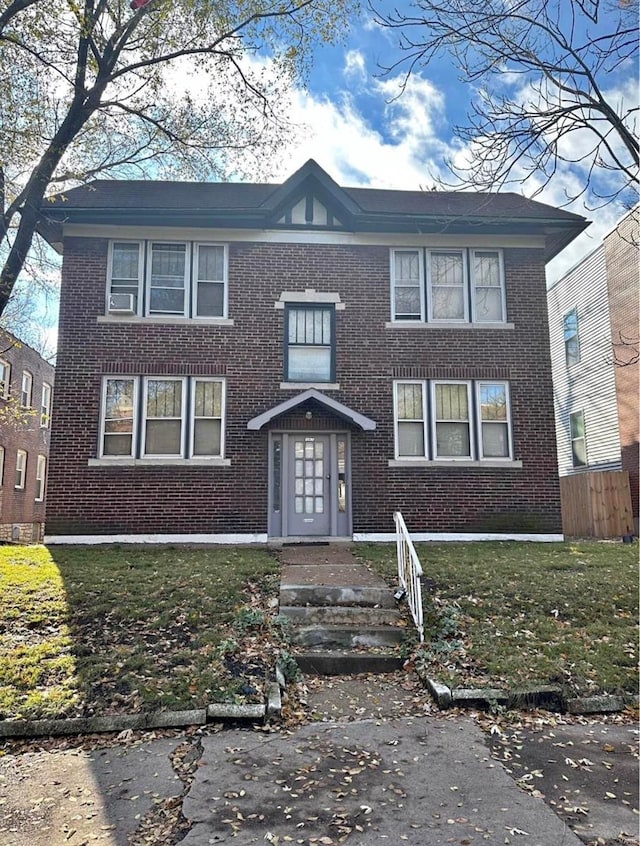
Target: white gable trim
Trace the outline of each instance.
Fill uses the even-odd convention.
[[[280,415],[293,409],[311,398],[329,410],[359,426],[363,431],[373,431],[376,427],[375,421],[349,408],[315,389],[311,388],[275,406],[250,420],[247,425],[248,429],[254,431],[260,430],[264,425]]]

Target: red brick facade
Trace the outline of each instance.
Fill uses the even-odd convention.
[[[105,312],[108,240],[96,238],[65,237],[59,349],[47,519],[47,535],[267,533],[268,527],[268,429],[248,431],[247,421],[296,394],[283,388],[284,311],[274,307],[283,291],[338,293],[345,309],[336,311],[336,380],[340,388],[325,394],[377,422],[375,431],[363,431],[314,406],[310,421],[304,405],[272,423],[272,428],[351,430],[351,488],[353,533],[393,532],[393,510],[401,510],[412,532],[559,532],[561,528],[544,271],[543,248],[504,248],[508,328],[390,328],[390,247],[396,246],[392,236],[379,237],[380,246],[252,242],[250,232],[245,240],[229,243],[229,326],[186,322],[168,325],[148,320],[111,322],[97,321]],[[88,466],[98,453],[102,375],[223,375],[226,381],[226,466]],[[505,379],[510,387],[514,457],[522,467],[389,467],[394,455],[393,378]]]
[[[0,360],[9,366],[9,387],[4,392],[0,386],[0,454],[3,466],[0,478],[0,541],[36,542],[42,539],[45,516],[44,486],[37,482],[38,456],[44,456],[45,485],[49,451],[50,418],[42,420],[41,407],[44,383],[53,388],[55,369],[34,350],[4,331],[0,331]],[[31,375],[31,407],[22,407],[21,400],[23,371]],[[18,449],[26,453],[24,471],[17,475],[17,461]]]
[[[639,209],[625,216],[616,229],[604,240],[612,340],[614,345],[615,375],[622,465],[622,469],[629,472],[632,505],[636,534],[638,533],[639,499],[640,480],[639,475],[640,455],[639,451],[640,403],[640,364],[638,360],[638,351],[640,347],[640,328],[639,276],[638,253],[640,233],[638,222]]]

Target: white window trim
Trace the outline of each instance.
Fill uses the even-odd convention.
[[[562,321],[562,331],[564,354],[564,359],[566,367],[570,368],[575,366],[580,363],[582,351],[580,341],[580,319],[577,306],[574,306],[563,314]],[[568,340],[566,336],[566,320],[571,314],[575,314],[575,319],[576,325],[575,334],[571,338],[575,337],[577,345],[577,357],[570,362],[568,352]]]
[[[21,387],[20,402],[22,408],[32,408],[33,392],[33,376],[28,370],[23,370],[22,373]],[[24,395],[27,394],[27,402],[24,401]],[[25,388],[25,382],[29,386]]]
[[[139,403],[138,398],[138,390],[139,380],[137,376],[123,375],[108,375],[103,377],[101,391],[101,412],[99,449],[98,453],[100,460],[107,462],[111,462],[128,457],[121,455],[109,455],[104,453],[106,418],[106,399],[107,385],[109,381],[133,381],[133,392],[132,397],[133,409],[132,432],[132,441],[131,452],[129,458],[133,458],[136,454],[137,446],[138,416],[137,411]]]
[[[4,359],[0,359],[0,365],[3,366],[5,375],[4,382],[0,388],[0,399],[8,399],[10,391],[11,369],[11,364]]]
[[[24,450],[18,448],[16,455],[16,478],[14,486],[16,490],[24,490],[26,485],[26,474],[28,457],[28,453]]]
[[[4,446],[0,446],[0,487],[2,487],[4,482],[5,453],[5,449]]]
[[[472,386],[471,380],[440,379],[430,380],[430,398],[431,412],[430,416],[431,438],[431,454],[434,461],[439,463],[443,461],[453,463],[457,463],[461,461],[474,461],[478,460],[475,452],[475,442],[473,422],[473,409]],[[435,390],[437,385],[449,385],[452,384],[460,384],[466,386],[467,392],[468,416],[467,424],[469,431],[469,436],[470,454],[463,456],[439,456],[437,452],[436,409],[436,403]],[[462,423],[465,421],[451,421]]]
[[[428,315],[427,319],[429,323],[438,324],[449,324],[454,325],[470,323],[469,303],[468,251],[463,248],[457,249],[453,248],[449,249],[443,248],[441,249],[431,249],[426,251],[425,281],[427,294]],[[462,318],[437,318],[433,317],[433,300],[431,270],[431,259],[432,255],[444,254],[454,254],[461,254],[462,260],[463,278],[462,285],[464,314]]]
[[[414,461],[421,461],[429,460],[429,451],[430,447],[429,438],[429,429],[427,413],[426,380],[406,379],[394,380],[393,393],[394,427],[394,460],[401,462]],[[399,418],[398,411],[398,386],[404,384],[421,385],[422,405],[423,441],[425,451],[423,456],[401,456],[399,453],[399,424],[402,422]]]
[[[37,455],[36,474],[36,489],[35,502],[43,502],[45,498],[46,474],[46,468],[47,460],[45,455],[41,454]]]
[[[407,247],[405,248],[395,247],[390,249],[390,287],[391,321],[395,324],[422,324],[425,320],[425,278],[424,255],[424,249]],[[395,276],[395,254],[401,252],[417,252],[419,264],[420,317],[419,321],[415,319],[409,320],[396,317],[395,292],[396,285]]]
[[[477,442],[477,446],[479,453],[479,461],[486,462],[508,463],[513,461],[512,417],[511,412],[510,389],[509,383],[505,380],[498,380],[482,379],[475,382]],[[487,385],[501,385],[505,390],[505,395],[507,415],[506,423],[507,427],[508,449],[508,455],[503,457],[495,456],[484,457],[483,452],[482,427],[484,422],[482,419],[481,401],[481,387]],[[485,421],[490,424],[492,421]]]
[[[143,389],[142,404],[140,408],[142,433],[141,444],[141,458],[154,458],[179,459],[184,457],[183,454],[185,439],[185,430],[187,397],[186,390],[186,377],[164,376],[147,376],[143,378]],[[170,381],[182,383],[181,398],[180,437],[180,451],[176,453],[166,453],[156,454],[147,452],[146,437],[147,422],[149,418],[147,416],[148,387],[150,382],[155,382],[157,381]],[[178,418],[151,418],[161,420],[174,420]],[[135,424],[135,411],[134,413],[134,426]]]
[[[52,388],[50,384],[46,382],[43,382],[42,389],[41,409],[40,420],[40,428],[50,428],[52,396]]]
[[[136,244],[138,247],[138,276],[136,302],[136,315],[140,316],[142,313],[142,304],[143,298],[142,294],[143,286],[144,256],[144,242],[139,240],[122,238],[123,239],[113,239],[109,242],[108,251],[107,274],[107,280],[105,302],[105,314],[109,315],[109,299],[112,292],[111,290],[113,269],[113,258],[114,244]],[[127,318],[118,317],[114,315],[111,318],[119,321]]]
[[[471,292],[471,318],[474,325],[503,325],[506,321],[506,302],[505,279],[503,251],[499,249],[490,249],[474,248],[470,250],[470,258],[469,263],[471,282],[470,288]],[[500,294],[502,320],[498,321],[493,320],[489,321],[484,321],[476,316],[476,288],[481,286],[476,286],[472,269],[475,256],[479,253],[497,253],[499,266]]]
[[[587,444],[586,429],[586,416],[583,408],[579,408],[569,412],[569,447],[570,453],[571,469],[577,471],[583,471],[589,468],[589,460]],[[574,441],[582,440],[584,443],[585,464],[574,464]],[[577,414],[581,414],[584,433],[581,437],[577,438],[573,437],[571,422],[571,418]]]
[[[150,317],[188,317],[188,305],[190,302],[190,278],[191,266],[192,242],[180,240],[164,239],[153,239],[148,241],[146,246],[147,252],[145,290],[145,316]],[[173,314],[165,312],[151,313],[151,287],[153,256],[153,247],[160,244],[165,245],[185,246],[185,263],[183,277],[183,293],[182,314]]]
[[[207,461],[218,459],[222,459],[225,453],[225,426],[224,424],[226,416],[226,383],[224,378],[218,377],[201,377],[193,376],[191,382],[191,388],[189,422],[189,433],[188,460],[198,461],[202,460]],[[195,387],[197,382],[216,383],[221,384],[221,414],[220,421],[221,425],[220,446],[220,452],[216,455],[194,455],[195,441],[195,424],[196,420],[195,411],[195,406],[196,392]],[[218,418],[198,418],[214,420]]]
[[[220,242],[209,242],[203,241],[193,243],[193,264],[191,286],[191,304],[192,308],[191,312],[193,319],[202,320],[222,320],[228,318],[228,245]],[[223,285],[223,311],[222,315],[215,316],[199,315],[197,311],[198,276],[199,258],[200,248],[203,247],[223,247],[223,278],[220,280],[205,280],[205,285],[207,282]]]

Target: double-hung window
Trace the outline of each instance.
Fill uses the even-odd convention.
[[[167,376],[163,377],[105,377],[103,387],[103,403],[100,458],[138,458],[157,459],[222,458],[224,446],[224,380],[220,378]]]
[[[27,467],[27,451],[18,448],[16,457],[15,489],[22,490],[25,488]]]
[[[335,377],[335,313],[333,305],[288,304],[285,311],[285,380],[289,382],[333,382]]]
[[[0,446],[0,487],[2,487],[4,482],[4,472],[5,454],[5,450],[3,446]]]
[[[110,244],[107,295],[107,311],[113,315],[134,315],[150,317],[223,318],[227,315],[227,287],[228,263],[226,246],[219,244],[153,241],[137,242],[115,241]]]
[[[11,368],[9,363],[0,359],[0,399],[5,399],[9,397],[10,383],[10,378]]]
[[[45,499],[46,467],[47,461],[45,456],[40,454],[37,458],[36,471],[36,481],[35,502],[41,502]]]
[[[33,378],[31,373],[25,370],[22,374],[21,389],[21,406],[25,408],[31,407],[32,401]]]
[[[49,428],[51,415],[51,400],[52,390],[50,385],[45,382],[42,386],[41,405],[40,424],[41,428]]]
[[[509,389],[507,382],[448,380],[399,380],[394,383],[395,455],[398,460],[426,459],[436,462],[511,460],[512,452]]]
[[[570,414],[570,433],[571,441],[572,463],[573,467],[583,467],[587,466],[587,460],[586,439],[584,413],[580,410]]]
[[[506,319],[504,270],[502,250],[466,249],[417,249],[392,249],[391,254],[391,286],[392,320],[397,321],[425,321],[436,324],[489,323],[504,323]]]

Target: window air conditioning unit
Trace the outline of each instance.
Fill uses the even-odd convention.
[[[108,309],[110,314],[132,315],[135,314],[134,294],[128,293],[114,293],[109,296],[109,302]]]

